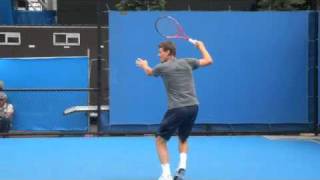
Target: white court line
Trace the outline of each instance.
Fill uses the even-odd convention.
[[[269,140],[300,140],[312,142],[319,144],[320,144],[320,137],[318,136],[262,136],[265,138]]]

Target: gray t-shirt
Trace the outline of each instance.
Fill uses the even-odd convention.
[[[192,58],[184,58],[182,59],[176,59],[159,64],[154,67],[153,72],[153,76],[161,76],[163,80],[167,92],[168,100],[168,108],[170,109],[187,106],[195,105],[199,104],[196,94],[193,76],[192,71],[199,67],[199,60]]]

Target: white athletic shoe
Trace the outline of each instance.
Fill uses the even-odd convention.
[[[161,175],[158,180],[173,180],[172,176],[165,176]]]

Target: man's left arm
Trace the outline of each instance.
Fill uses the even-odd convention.
[[[148,76],[152,76],[153,74],[153,69],[148,65],[148,61],[146,60],[145,60],[138,58],[136,61],[136,65],[145,71],[145,72]]]

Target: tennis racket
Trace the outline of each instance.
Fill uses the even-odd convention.
[[[158,18],[155,23],[155,28],[158,33],[162,36],[168,39],[182,39],[186,40],[195,45],[197,41],[189,37],[185,32],[183,28],[179,22],[174,18],[170,16],[164,16]]]

